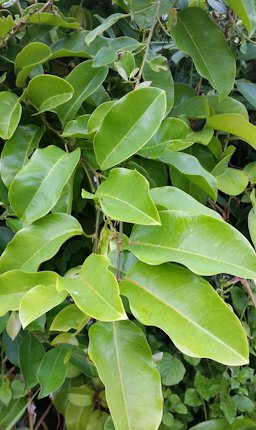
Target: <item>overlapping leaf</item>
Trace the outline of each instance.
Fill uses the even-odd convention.
[[[220,298],[207,281],[186,269],[175,265],[167,264],[156,266],[151,266],[138,262],[131,268],[121,286],[122,293],[128,297],[132,312],[141,323],[159,327],[167,333],[175,344],[183,353],[197,357],[207,357],[228,365],[240,365],[248,362],[248,344],[243,327],[231,310]]]
[[[134,226],[132,232],[130,239],[126,248],[131,251],[142,261],[149,264],[156,265],[169,261],[173,261],[184,265],[197,274],[206,275],[210,275],[218,273],[228,273],[240,277],[254,279],[256,276],[256,255],[254,250],[250,244],[242,234],[230,225],[224,222],[204,214],[199,214],[186,212],[179,210],[160,211],[161,226]]]
[[[135,324],[130,321],[122,321],[109,324],[105,323],[97,323],[92,326],[89,334],[90,338],[89,351],[89,355],[96,366],[101,379],[105,385],[107,401],[116,430],[130,430],[134,429],[147,430],[157,430],[161,421],[162,413],[162,402],[160,377],[152,361],[151,351],[142,332]]]

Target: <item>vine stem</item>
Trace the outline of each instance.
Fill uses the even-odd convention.
[[[160,1],[158,1],[157,4],[156,10],[150,31],[147,39],[145,52],[143,58],[142,62],[137,78],[137,82],[135,86],[135,90],[139,84],[141,80],[144,67],[147,60],[150,45],[153,35],[154,31],[158,18],[158,14],[160,5]]]
[[[248,281],[247,279],[240,279],[240,281],[248,295],[248,296],[252,302],[255,308],[256,308],[256,302],[253,294]],[[254,282],[255,284],[255,281]]]
[[[117,269],[116,278],[118,282],[120,281],[121,277],[121,248],[122,242],[123,226],[123,222],[120,222],[119,225],[119,235],[117,243]]]
[[[40,426],[43,426],[44,421],[47,416],[49,413],[52,407],[52,403],[51,402],[45,411],[40,418],[34,429],[35,430],[39,430]]]

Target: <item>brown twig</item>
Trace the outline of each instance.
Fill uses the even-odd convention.
[[[52,403],[50,403],[45,411],[40,418],[35,427],[34,430],[39,430],[40,426],[44,426],[43,424],[45,419],[49,413],[52,407]]]
[[[250,287],[248,280],[241,278],[240,281],[247,293],[255,308],[256,308],[256,301],[254,297],[253,293]],[[256,285],[255,283],[255,279],[254,282],[255,286]]]

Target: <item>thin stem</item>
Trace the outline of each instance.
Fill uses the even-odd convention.
[[[145,64],[147,60],[149,50],[151,41],[152,39],[156,23],[157,23],[157,19],[160,5],[160,1],[158,1],[157,4],[156,11],[153,19],[152,26],[149,33],[146,44],[146,47],[142,62],[137,78],[137,82],[135,88],[137,87],[141,80],[142,75]]]
[[[123,222],[120,222],[119,225],[119,235],[117,243],[117,269],[116,278],[118,282],[120,281],[121,277],[121,248],[122,242],[123,226]]]
[[[51,402],[45,411],[40,418],[37,424],[34,429],[35,430],[39,430],[40,426],[41,426],[45,427],[44,426],[43,424],[45,419],[49,413],[52,407],[52,403]]]
[[[99,241],[99,237],[98,239],[99,234],[100,216],[100,208],[97,204],[95,207],[96,216],[95,229],[95,231],[93,237],[94,244],[93,245],[93,252],[97,254],[98,253]]]
[[[240,279],[240,281],[247,293],[255,308],[256,308],[256,302],[252,291],[250,287],[249,282],[245,279]],[[254,282],[255,284],[255,281]]]

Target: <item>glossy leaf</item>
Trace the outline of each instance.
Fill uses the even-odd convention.
[[[100,255],[91,254],[85,261],[81,268],[79,275],[75,278],[62,277],[58,279],[57,286],[58,291],[66,290],[71,295],[77,306],[84,313],[102,321],[114,321],[127,318],[119,294],[118,284],[114,275],[108,270],[109,260],[108,258]]]
[[[197,158],[189,154],[180,152],[171,151],[167,151],[162,155],[160,157],[161,160],[171,165],[190,180],[202,189],[215,200],[217,196],[217,183],[215,177],[206,170],[200,163]]]
[[[55,285],[57,278],[57,274],[53,272],[46,272],[30,273],[19,270],[10,270],[0,276],[0,316],[5,315],[5,313],[9,311],[18,310],[20,305],[21,298],[31,289],[37,285]]]
[[[36,150],[29,161],[15,177],[9,189],[9,198],[12,208],[17,216],[26,224],[30,224],[47,214],[54,206],[60,198],[63,188],[70,178],[76,167],[80,158],[80,150],[78,149],[71,153],[68,153],[55,146],[50,145],[46,148]]]
[[[70,389],[68,393],[68,398],[69,402],[77,406],[89,406],[93,403],[93,399],[94,391],[86,385],[80,385],[79,387],[75,387]]]
[[[67,295],[67,293],[63,291],[59,292],[56,291],[55,284],[51,285],[38,285],[34,287],[24,294],[20,302],[19,314],[22,325],[23,328],[27,327],[30,323],[38,318],[62,302],[63,302]]]
[[[68,18],[62,19],[64,18],[56,13],[46,12],[39,12],[41,13],[36,13],[32,14],[29,18],[30,23],[33,24],[44,25],[58,27],[71,29],[75,29],[79,27],[79,26],[78,22],[73,19],[75,18]]]
[[[58,331],[67,332],[71,329],[79,330],[89,321],[90,317],[86,315],[74,304],[70,304],[61,310],[55,317],[50,327],[51,332],[52,331]]]
[[[74,236],[82,233],[81,227],[77,220],[71,216],[66,214],[54,213],[56,214],[51,214],[37,221],[33,225],[20,229],[8,245],[6,249],[0,258],[0,274],[13,269],[19,269],[31,272],[37,271],[41,263],[49,259],[56,254],[60,247],[65,241]]]
[[[226,2],[234,11],[242,21],[248,32],[250,37],[252,35],[255,29],[256,25],[256,17],[255,4],[253,0],[245,0],[247,1],[239,0],[226,0]]]
[[[104,81],[106,77],[108,72],[108,68],[106,67],[93,68],[92,65],[93,62],[91,60],[80,63],[66,78],[66,83],[74,88],[74,92],[72,97],[66,100],[70,100],[63,104],[55,110],[60,119],[63,124],[73,119],[84,101],[87,98],[99,88]]]
[[[213,217],[217,219],[222,220],[221,216],[216,212],[208,207],[203,205],[196,200],[188,194],[178,188],[166,186],[164,187],[154,188],[150,190],[150,194],[155,204],[161,209],[174,210],[198,214],[204,214]]]
[[[18,422],[23,415],[26,410],[27,406],[28,406],[27,401],[24,397],[19,399],[12,399],[8,406],[1,405],[0,410],[0,425],[2,429],[7,430],[12,430],[14,425]]]
[[[33,69],[39,65],[44,63],[49,60],[51,55],[51,51],[49,47],[45,44],[40,42],[33,42],[23,48],[20,53],[16,56],[15,63],[15,72],[17,76],[16,83],[17,86],[20,87],[24,86],[27,78],[30,73]]]
[[[179,49],[191,56],[199,74],[208,80],[223,98],[229,94],[233,88],[236,70],[235,59],[227,44],[224,36],[220,29],[201,8],[192,7],[184,9],[177,13],[177,24],[172,29],[172,34]]]
[[[228,365],[240,365],[248,363],[248,344],[244,330],[241,324],[229,307],[225,304],[207,281],[184,268],[174,265],[167,264],[158,266],[151,266],[138,262],[130,269],[125,280],[121,282],[121,292],[128,297],[132,312],[141,323],[159,327],[167,333],[175,344],[183,353],[196,357],[206,357]]]
[[[142,148],[158,129],[164,116],[166,108],[166,97],[162,90],[155,88],[143,88],[129,93],[116,102],[106,115],[100,128],[94,139],[94,147],[97,160],[103,170],[107,169],[125,160]],[[118,124],[118,129],[115,125]]]
[[[88,126],[88,131],[89,133],[93,133],[99,130],[106,115],[111,108],[115,101],[111,100],[101,104],[97,107],[91,115],[88,121],[87,128]]]
[[[169,261],[173,261],[184,265],[197,274],[206,275],[210,275],[220,273],[228,273],[243,278],[254,279],[256,274],[255,268],[256,260],[256,255],[250,244],[242,234],[234,228],[223,221],[218,220],[203,214],[198,214],[180,211],[164,211],[160,213],[162,226],[134,226],[132,232],[130,239],[126,248],[131,251],[142,261],[146,263],[156,265]]]
[[[206,421],[190,428],[190,430],[231,430],[232,428],[230,424],[225,420],[227,419],[218,419],[214,420]]]
[[[0,138],[5,139],[10,139],[15,131],[19,123],[22,111],[21,105],[20,105],[18,97],[13,93],[6,91],[2,91],[0,94]]]
[[[26,337],[21,341],[19,348],[19,362],[22,375],[24,379],[26,389],[30,389],[38,384],[37,376],[37,372],[43,358],[45,351],[43,346],[36,337],[32,334],[28,333]]]
[[[217,115],[210,117],[207,121],[207,125],[214,129],[230,133],[238,137],[251,145],[256,150],[256,126],[247,121],[244,117],[238,114],[232,113],[228,113],[230,114],[225,114]]]
[[[89,333],[90,338],[89,349],[89,353],[90,357],[96,366],[100,377],[105,386],[106,392],[106,398],[116,430],[130,430],[136,428],[142,430],[157,430],[161,420],[162,414],[162,400],[159,374],[153,364],[152,360],[151,351],[142,332],[135,324],[130,321],[122,321],[109,324],[103,323],[97,323],[92,326]]]
[[[97,53],[94,60],[93,65],[95,67],[99,67],[113,63],[119,56],[120,52],[124,51],[125,52],[130,52],[134,51],[139,48],[141,44],[135,39],[126,36],[123,36],[112,39],[108,39],[108,44],[100,49]]]
[[[149,225],[160,224],[159,215],[155,206],[149,195],[149,185],[145,177],[136,171],[120,168],[111,170],[109,177],[101,184],[97,190],[96,195],[100,200],[101,207],[104,213],[111,218],[116,220],[139,224]],[[138,190],[135,194],[134,190]]]
[[[92,135],[94,134],[89,133],[87,126],[89,116],[90,115],[86,114],[80,116],[76,119],[68,122],[64,128],[62,135],[64,137],[80,138],[89,139],[94,136]]]
[[[71,99],[73,95],[74,91],[73,87],[65,80],[59,77],[45,74],[46,75],[40,75],[35,77],[30,81],[23,97],[27,98],[31,101],[38,111],[40,113],[47,111],[53,111],[57,106],[61,105]]]
[[[40,399],[47,396],[55,391],[61,386],[65,379],[67,371],[67,364],[64,364],[64,360],[66,355],[66,351],[60,347],[56,347],[56,348],[48,350],[44,356],[40,366],[37,373],[37,377],[41,388],[38,398]]]
[[[43,126],[39,128],[39,127],[33,124],[27,125],[19,125],[12,137],[5,144],[1,154],[1,176],[4,183],[8,188],[16,175],[28,161],[33,151],[36,149],[45,129]]]

